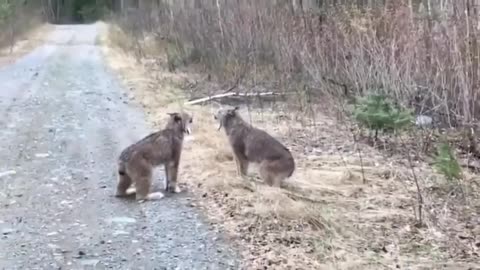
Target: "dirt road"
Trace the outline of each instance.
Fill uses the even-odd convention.
[[[157,202],[138,204],[131,200],[123,200],[113,197],[116,180],[116,157],[125,146],[148,133],[141,111],[129,102],[128,94],[121,87],[104,63],[96,41],[99,32],[97,25],[64,26],[57,26],[47,39],[47,43],[36,49],[12,65],[0,68],[0,269],[238,269],[236,257],[231,249],[226,246],[219,235],[209,228],[195,208],[190,207],[188,195],[175,195]],[[155,177],[156,188],[161,188],[162,184],[160,170]]]

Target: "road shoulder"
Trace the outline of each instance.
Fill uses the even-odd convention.
[[[4,47],[0,47],[0,67],[2,67],[11,64],[17,60],[35,49],[39,47],[47,42],[47,38],[54,28],[54,26],[50,24],[46,23],[42,23],[42,24],[22,34],[18,37],[16,42],[13,47],[8,46]]]

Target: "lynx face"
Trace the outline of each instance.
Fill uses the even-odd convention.
[[[236,114],[239,109],[238,105],[237,107],[236,107],[232,109],[219,109],[214,115],[214,119],[219,122],[219,125],[218,130],[219,130],[226,125],[227,122],[236,116]]]
[[[181,131],[187,134],[191,134],[192,132],[193,120],[193,116],[187,113],[183,112],[181,113],[169,113],[170,117],[171,117],[170,121],[177,125],[180,125]]]

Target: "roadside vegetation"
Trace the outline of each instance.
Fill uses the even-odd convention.
[[[147,111],[153,124],[162,125],[160,120],[166,111],[182,108],[194,111],[197,127],[193,143],[186,146],[181,178],[197,196],[212,221],[226,231],[244,252],[246,266],[261,269],[272,266],[276,269],[373,269],[387,268],[429,269],[434,268],[453,269],[478,267],[480,243],[478,214],[480,210],[479,187],[480,154],[477,147],[479,49],[478,10],[472,1],[358,1],[354,4],[341,4],[336,1],[310,1],[234,2],[217,0],[192,4],[162,0],[152,5],[145,3],[112,20],[105,43],[111,48],[105,52],[111,64],[118,69],[133,90],[132,95]],[[258,184],[252,191],[235,173],[235,165],[222,130],[218,132],[211,113],[217,108],[234,104],[242,105],[245,119],[275,135],[293,151],[298,167],[287,190],[274,190]]]
[[[40,1],[14,1],[0,0],[0,49],[4,49],[6,53],[10,53],[13,51],[16,44],[27,36],[35,29],[43,25],[43,18],[41,12],[41,6]]]
[[[418,0],[402,1],[313,1],[167,1],[68,1],[64,7],[57,1],[0,1],[0,45],[13,47],[21,35],[35,24],[32,14],[40,9],[50,22],[91,22],[102,18],[108,20],[108,29],[102,39],[103,50],[110,65],[117,70],[132,91],[131,98],[143,106],[153,127],[162,126],[167,112],[186,108],[194,113],[195,128],[192,141],[186,143],[181,163],[180,179],[197,198],[193,206],[203,207],[213,225],[226,232],[241,251],[248,269],[392,269],[464,269],[479,267],[480,231],[480,177],[480,153],[478,149],[479,89],[480,58],[478,5],[474,0],[456,1]],[[259,184],[252,186],[236,175],[234,160],[222,129],[218,131],[212,115],[218,107],[239,104],[245,119],[275,135],[292,150],[298,168],[284,191]]]

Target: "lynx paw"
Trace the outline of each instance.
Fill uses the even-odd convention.
[[[131,195],[136,193],[136,189],[133,185],[132,187],[129,187],[126,192],[127,195]]]
[[[166,192],[171,193],[178,193],[182,192],[181,188],[177,185],[173,185],[171,184],[167,186],[166,191]]]

